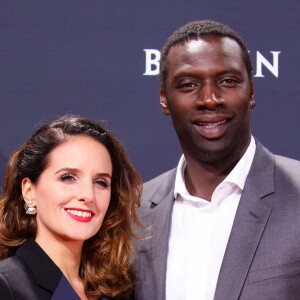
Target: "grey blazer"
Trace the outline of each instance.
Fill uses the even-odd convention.
[[[219,274],[214,300],[285,300],[293,300],[300,299],[300,162],[272,154],[258,142],[254,159],[239,204]],[[147,240],[136,242],[137,257],[135,264],[137,275],[135,294],[137,300],[165,300],[166,269],[168,250],[168,241],[174,197],[174,185],[176,168],[148,182],[144,186],[144,191],[139,215],[144,226],[149,228],[142,234],[153,237]]]

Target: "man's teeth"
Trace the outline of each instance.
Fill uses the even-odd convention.
[[[213,123],[201,123],[198,125],[203,126],[207,128],[214,128],[222,124],[226,123],[226,120],[224,120],[219,122]]]
[[[85,218],[90,217],[91,217],[92,213],[91,215],[91,212],[79,211],[80,210],[67,209],[67,212],[74,215]]]

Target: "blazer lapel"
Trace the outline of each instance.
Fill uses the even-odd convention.
[[[228,243],[219,275],[214,300],[238,300],[242,290],[257,248],[272,211],[272,203],[264,198],[274,192],[274,183],[273,179],[274,167],[274,160],[273,155],[268,152],[263,146],[258,143],[255,157],[244,188],[237,211]]]
[[[174,180],[176,172],[175,170],[166,176],[165,180],[161,180],[161,184],[159,188],[152,188],[150,185],[148,189],[153,192],[146,192],[148,200],[145,201],[148,207],[147,209],[144,208],[140,214],[140,216],[143,226],[148,229],[146,231],[146,235],[151,237],[147,240],[137,242],[138,255],[139,259],[139,271],[140,275],[138,276],[143,283],[144,286],[148,286],[145,297],[148,299],[165,300],[166,270],[167,266],[168,244],[172,211],[174,200]]]
[[[62,274],[60,270],[40,247],[33,239],[28,239],[17,251],[16,253],[26,264],[32,273],[36,281],[36,284],[42,288],[52,293],[53,293],[57,286],[61,278]]]

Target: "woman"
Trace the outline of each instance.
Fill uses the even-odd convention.
[[[14,154],[8,164],[0,204],[0,258],[5,260],[0,262],[0,291],[1,299],[95,299],[126,298],[132,290],[133,273],[131,265],[134,252],[131,240],[133,234],[132,225],[138,224],[135,209],[139,204],[141,189],[141,180],[129,161],[124,151],[116,139],[98,123],[77,116],[65,116],[43,126],[34,133],[27,143]]]

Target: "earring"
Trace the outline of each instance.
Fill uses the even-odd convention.
[[[162,102],[160,102],[161,106],[164,108],[168,107],[167,106],[166,103]]]
[[[27,201],[29,202],[25,202],[24,206],[26,213],[27,214],[31,215],[35,215],[37,213],[37,209],[33,202],[34,201]]]
[[[254,93],[252,96],[251,94],[250,103],[250,108],[253,109],[256,105],[254,98]]]

